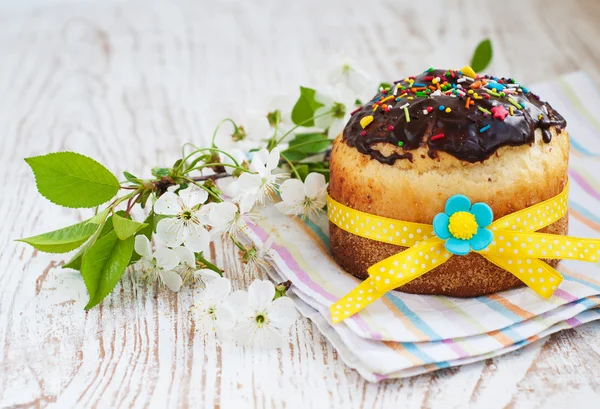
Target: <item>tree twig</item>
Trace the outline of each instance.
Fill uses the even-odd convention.
[[[195,181],[218,180],[216,179],[219,179],[224,178],[230,176],[232,176],[225,172],[221,173],[216,173],[211,175],[194,177],[190,178],[191,179]]]

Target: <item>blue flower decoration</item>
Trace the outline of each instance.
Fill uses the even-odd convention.
[[[493,222],[493,210],[485,203],[480,202],[472,205],[469,199],[463,195],[455,195],[447,200],[444,213],[440,213],[435,216],[433,222],[434,233],[441,239],[446,240],[445,247],[448,251],[456,255],[466,255],[472,250],[478,251],[483,249],[490,245],[493,240],[493,232],[486,228]]]

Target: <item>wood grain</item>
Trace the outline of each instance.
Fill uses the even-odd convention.
[[[322,66],[332,53],[345,51],[376,78],[391,80],[433,66],[461,66],[468,61],[475,44],[485,36],[492,37],[496,53],[491,71],[530,83],[582,68],[595,74],[600,64],[600,7],[597,1],[425,1],[275,1],[163,2],[30,0],[0,4],[0,158],[5,174],[0,210],[0,407],[23,408],[116,407],[325,408],[560,408],[597,403],[600,391],[600,323],[595,323],[558,334],[504,357],[403,380],[369,384],[344,365],[313,324],[303,318],[291,329],[289,345],[279,351],[256,352],[217,343],[213,335],[198,333],[188,314],[194,298],[190,289],[174,295],[142,284],[129,273],[100,307],[84,313],[87,293],[77,272],[59,269],[64,258],[36,252],[12,239],[60,227],[91,215],[89,211],[69,211],[54,206],[36,193],[33,177],[21,158],[56,150],[74,150],[95,157],[114,171],[148,175],[150,166],[173,163],[183,142],[204,142],[222,116],[242,114],[249,106],[260,107],[274,94],[294,91],[299,84],[315,84]],[[243,275],[233,247],[217,244],[213,256],[240,288],[254,279]]]

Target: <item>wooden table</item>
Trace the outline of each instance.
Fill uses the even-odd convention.
[[[87,294],[79,273],[59,268],[65,257],[39,253],[13,239],[54,229],[89,216],[91,211],[70,211],[56,207],[37,194],[33,177],[22,157],[60,150],[74,150],[94,157],[116,172],[126,170],[149,177],[149,166],[173,163],[183,142],[203,143],[222,116],[243,114],[248,107],[263,105],[274,93],[295,93],[299,84],[313,84],[330,53],[344,51],[377,78],[390,80],[434,66],[460,67],[468,61],[477,41],[491,36],[496,51],[491,71],[531,83],[583,68],[595,76],[600,64],[600,3],[596,1],[432,1],[422,2],[396,1],[280,1],[144,2],[33,0],[0,4],[0,163],[5,172],[0,208],[0,406],[19,408],[119,407],[328,408],[557,408],[600,405],[600,322],[555,335],[504,357],[408,379],[369,384],[339,360],[336,353],[308,320],[301,319],[292,327],[289,345],[278,351],[260,352],[219,345],[213,336],[197,332],[188,314],[193,295],[189,289],[174,295],[142,284],[128,274],[100,307],[84,313]],[[212,254],[238,287],[246,287],[254,277],[243,277],[234,248],[217,245]]]

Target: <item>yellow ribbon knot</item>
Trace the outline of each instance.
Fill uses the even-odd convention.
[[[436,236],[432,225],[400,221],[359,211],[346,206],[327,196],[328,220],[343,230],[362,237],[409,248],[371,266],[368,270],[369,277],[352,291],[330,307],[333,323],[339,322],[358,312],[388,292],[415,279],[447,261],[454,254],[447,250],[446,241]],[[494,221],[486,227],[494,234],[491,243],[481,250],[472,249],[491,262],[513,274],[540,296],[550,298],[563,279],[560,273],[539,258],[570,259],[596,263],[600,254],[600,240],[539,233],[534,232],[555,222],[567,214],[568,185],[560,194],[552,198]],[[468,215],[458,215],[450,229],[456,230],[456,237],[473,238],[479,225]]]

